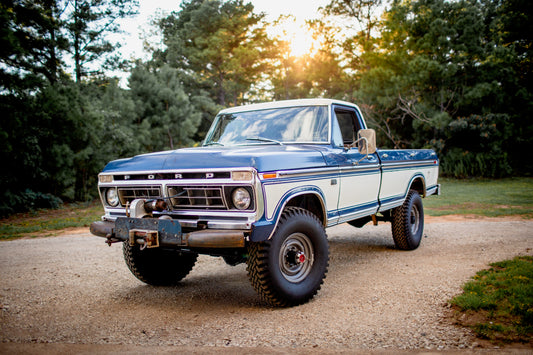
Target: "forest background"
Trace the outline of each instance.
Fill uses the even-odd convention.
[[[293,19],[284,15],[274,22],[267,22],[264,13],[255,13],[253,5],[242,0],[184,0],[177,11],[153,19],[152,28],[161,36],[162,46],[147,46],[150,59],[125,60],[116,53],[121,44],[110,41],[111,35],[120,31],[119,20],[137,14],[138,0],[1,0],[0,11],[0,147],[2,166],[0,177],[0,216],[38,207],[55,207],[63,201],[89,201],[97,196],[97,175],[108,161],[137,154],[200,144],[215,114],[223,107],[275,100],[315,97],[333,98],[358,103],[370,127],[377,130],[379,146],[385,148],[430,148],[436,150],[441,160],[441,175],[460,178],[479,177],[531,176],[533,161],[525,156],[533,147],[533,107],[531,67],[533,26],[532,9],[527,0],[332,0],[305,27],[313,36],[313,44],[305,54],[295,54],[284,32],[273,35],[271,29]],[[121,87],[118,78],[108,75],[113,70],[127,72],[127,87]]]

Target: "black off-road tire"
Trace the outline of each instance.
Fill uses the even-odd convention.
[[[263,301],[272,306],[284,307],[302,304],[310,300],[320,289],[326,275],[329,264],[329,246],[324,228],[316,216],[305,209],[290,207],[283,212],[274,234],[270,240],[263,242],[249,243],[248,250],[247,270],[252,285],[258,293]]]
[[[413,250],[419,247],[422,238],[424,227],[424,213],[422,199],[416,190],[410,190],[402,206],[400,206],[392,210],[392,233],[396,248],[403,250]]]
[[[139,245],[131,246],[127,240],[123,245],[123,252],[125,261],[131,273],[141,281],[148,284],[156,286],[170,286],[175,285],[185,277],[192,269],[197,259],[198,255],[194,253],[182,253],[178,251],[158,248],[148,248],[141,250]]]

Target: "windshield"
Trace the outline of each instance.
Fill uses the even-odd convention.
[[[277,108],[253,111],[222,114],[217,117],[204,145],[221,145],[225,146],[249,144],[278,144],[282,145],[288,143],[328,143],[328,137],[329,131],[327,106],[307,106],[301,107]]]

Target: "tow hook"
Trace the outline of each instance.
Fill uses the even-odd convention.
[[[140,245],[140,249],[142,250],[146,248],[154,248],[159,247],[158,231],[150,230],[135,229],[131,229],[129,232],[129,242],[130,246],[134,246],[136,243]]]

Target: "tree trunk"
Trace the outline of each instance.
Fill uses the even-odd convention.
[[[173,138],[169,129],[167,127],[167,136],[168,134],[170,148],[173,150],[174,148],[173,142]]]
[[[74,34],[73,32],[74,37],[74,51],[75,73],[76,81],[78,84],[81,80],[82,73],[81,70],[81,65],[80,42],[80,28],[79,9],[78,0],[74,0]]]

